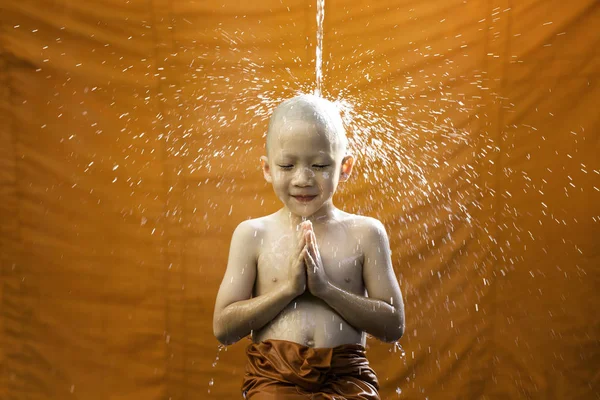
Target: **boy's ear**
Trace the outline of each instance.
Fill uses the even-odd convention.
[[[352,155],[348,155],[343,158],[342,163],[340,174],[340,181],[343,182],[348,180],[351,174],[354,163],[354,159]]]
[[[272,178],[270,168],[268,161],[268,159],[265,155],[260,157],[261,168],[263,172],[264,177],[267,182],[272,183]]]

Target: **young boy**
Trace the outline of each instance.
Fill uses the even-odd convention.
[[[271,117],[266,140],[267,155],[260,158],[265,179],[271,184],[284,207],[274,214],[240,223],[233,234],[227,268],[216,299],[213,324],[214,334],[222,344],[232,344],[251,333],[253,343],[246,349],[248,360],[242,390],[246,399],[379,399],[377,378],[365,357],[366,332],[389,343],[402,337],[405,328],[403,299],[392,267],[388,237],[382,224],[376,219],[347,213],[334,207],[332,197],[340,181],[346,181],[352,171],[353,157],[347,153],[347,142],[341,118],[333,103],[317,96],[302,95],[280,103]]]

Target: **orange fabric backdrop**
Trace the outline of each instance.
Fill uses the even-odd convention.
[[[246,339],[219,352],[212,330],[213,303],[226,263],[230,237],[239,221],[275,211],[280,206],[257,168],[269,111],[278,101],[315,87],[316,8],[312,1],[215,2],[180,0],[77,2],[73,1],[23,0],[0,3],[0,277],[0,399],[144,399],[239,398]],[[599,298],[600,233],[599,88],[600,7],[598,1],[389,1],[327,0],[325,6],[324,61],[324,96],[346,99],[354,106],[348,133],[359,161],[352,180],[341,188],[335,203],[347,211],[374,216],[383,221],[390,237],[395,268],[405,298],[407,330],[401,341],[406,356],[389,344],[368,340],[368,356],[379,375],[383,398],[522,398],[533,399],[596,398],[599,394],[600,337]]]

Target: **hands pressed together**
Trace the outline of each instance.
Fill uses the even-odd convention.
[[[296,251],[293,253],[290,267],[289,278],[295,295],[299,295],[305,292],[306,288],[308,287],[309,292],[315,296],[320,297],[324,290],[326,290],[329,280],[324,270],[315,235],[310,221],[305,221],[300,225],[300,229]]]

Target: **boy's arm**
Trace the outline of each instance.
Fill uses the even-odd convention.
[[[216,299],[213,321],[213,329],[215,337],[222,343],[228,345],[236,342],[249,334],[251,330],[256,330],[261,328],[273,319],[296,296],[288,283],[281,284],[278,289],[252,299],[252,293],[255,282],[257,270],[256,264],[258,244],[261,238],[254,234],[260,228],[250,221],[243,221],[235,230],[232,238],[227,268]]]
[[[363,279],[369,297],[357,295],[344,290],[336,286],[329,281],[318,295],[335,310],[350,324],[356,328],[365,331],[382,340],[388,342],[396,341],[403,335],[405,327],[404,305],[400,289],[392,267],[388,236],[383,225],[380,221],[369,217],[361,230],[363,234],[361,240],[364,244]]]

